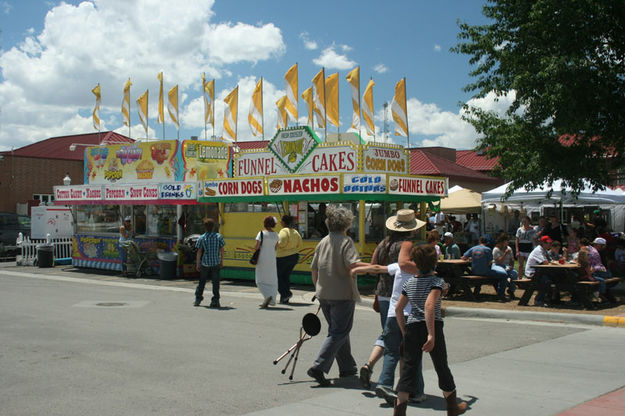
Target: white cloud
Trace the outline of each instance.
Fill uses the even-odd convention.
[[[0,13],[7,15],[9,14],[12,8],[12,6],[6,1],[0,1]]]
[[[62,2],[48,10],[42,31],[27,37],[17,46],[0,53],[0,65],[3,77],[0,85],[1,128],[0,133],[0,151],[53,136],[93,131],[90,114],[94,104],[94,98],[90,91],[99,82],[102,89],[102,118],[110,129],[121,125],[120,114],[121,96],[124,83],[129,76],[132,82],[131,95],[132,117],[137,121],[135,99],[146,90],[150,89],[150,102],[158,93],[157,73],[163,70],[166,90],[178,83],[182,98],[187,90],[198,90],[202,72],[206,72],[208,79],[231,75],[227,65],[246,62],[251,64],[285,54],[285,46],[280,29],[273,24],[251,25],[245,23],[213,22],[213,0],[188,0],[182,4],[152,0],[119,1],[107,0],[92,0],[73,5]],[[179,104],[182,114],[184,102],[184,97]]]
[[[325,67],[327,69],[347,70],[352,68],[356,66],[356,62],[352,61],[344,55],[336,53],[334,45],[323,51],[319,57],[312,60],[316,65]]]
[[[388,71],[388,67],[382,63],[375,65],[373,69],[376,73],[382,74],[387,72]]]
[[[435,44],[434,47],[434,51],[439,52],[441,51],[441,46],[437,44]]]
[[[306,32],[301,32],[299,36],[303,43],[304,43],[304,47],[309,50],[315,50],[319,47],[316,41],[312,40],[309,38],[309,34]]]

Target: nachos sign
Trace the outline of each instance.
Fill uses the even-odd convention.
[[[312,130],[307,126],[300,126],[279,131],[269,145],[269,149],[290,173],[295,173],[306,158],[315,148],[321,141]]]

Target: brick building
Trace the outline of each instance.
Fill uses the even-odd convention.
[[[10,151],[0,152],[0,212],[17,212],[20,205],[20,213],[29,215],[29,212],[24,212],[26,204],[30,206],[37,205],[42,201],[47,202],[53,198],[53,186],[63,184],[63,179],[68,172],[73,184],[83,184],[83,162],[85,145],[113,144],[118,143],[134,142],[134,140],[113,131],[94,133],[50,138]]]

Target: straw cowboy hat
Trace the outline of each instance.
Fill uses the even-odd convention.
[[[425,222],[420,220],[416,219],[414,210],[410,209],[403,209],[397,211],[397,215],[391,217],[387,219],[386,224],[386,228],[392,231],[397,231],[404,232],[413,231],[422,227],[426,224]]]

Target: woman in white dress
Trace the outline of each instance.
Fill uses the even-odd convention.
[[[276,225],[277,221],[274,217],[269,216],[264,219],[264,225],[265,229],[259,232],[256,237],[256,241],[255,250],[260,247],[260,253],[257,265],[255,271],[255,280],[258,288],[263,296],[264,302],[258,306],[265,309],[270,305],[275,305],[278,288],[278,284],[276,260],[276,250],[279,239],[278,234],[272,230]],[[262,234],[262,242],[261,239],[261,232]]]

